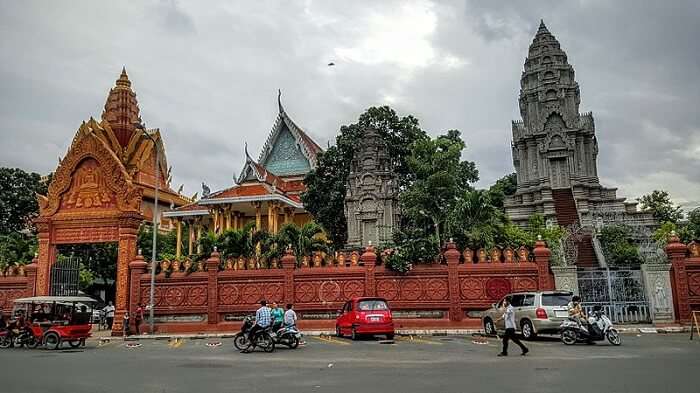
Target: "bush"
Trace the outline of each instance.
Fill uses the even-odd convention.
[[[642,259],[637,246],[632,243],[630,238],[631,228],[623,225],[611,225],[603,227],[598,236],[608,265],[613,266],[621,266],[638,265],[642,263]]]

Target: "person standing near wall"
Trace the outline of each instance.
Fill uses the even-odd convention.
[[[503,307],[504,313],[496,322],[505,319],[505,332],[502,339],[502,351],[497,356],[508,356],[508,342],[511,340],[520,347],[522,351],[521,355],[524,356],[529,352],[529,349],[523,345],[517,337],[515,331],[516,325],[515,320],[514,309],[510,303],[510,298],[506,297],[503,301]]]

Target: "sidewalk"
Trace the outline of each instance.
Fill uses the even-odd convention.
[[[168,333],[151,335],[147,334],[127,336],[126,340],[159,340],[184,339],[233,338],[239,331],[233,331],[231,332],[218,332],[182,333]],[[620,333],[627,334],[657,334],[680,333],[690,333],[689,327],[685,326],[655,327],[652,325],[620,325],[615,327]],[[482,329],[396,329],[396,335],[403,336],[423,336],[470,335],[484,333]],[[336,331],[328,330],[303,330],[302,333],[306,336],[311,336],[334,335]],[[92,339],[107,340],[123,340],[123,337],[112,337],[108,335],[93,335]]]

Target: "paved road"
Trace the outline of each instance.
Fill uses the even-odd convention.
[[[497,358],[498,342],[492,338],[487,344],[475,344],[470,337],[438,337],[400,338],[393,345],[374,340],[352,342],[346,339],[307,337],[307,345],[296,350],[280,349],[273,353],[239,354],[233,347],[230,339],[221,340],[221,346],[210,345],[219,340],[142,341],[140,347],[130,348],[121,340],[105,344],[90,341],[85,349],[57,351],[16,349],[0,350],[0,392],[7,393],[61,392],[71,393],[190,392],[392,392],[513,392],[524,393],[568,392],[696,393],[700,391],[700,341],[689,341],[686,334],[663,335],[624,335],[621,348],[602,344],[567,347],[557,341],[544,339],[529,343],[532,355]]]

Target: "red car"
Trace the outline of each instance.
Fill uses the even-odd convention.
[[[391,311],[385,299],[374,297],[358,297],[346,302],[342,309],[339,311],[339,315],[336,321],[336,336],[341,337],[350,334],[353,340],[364,334],[373,335],[377,334],[384,335],[390,340],[394,338],[394,326]]]

